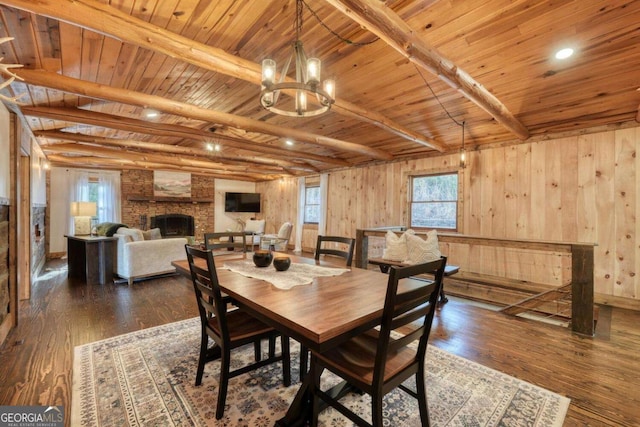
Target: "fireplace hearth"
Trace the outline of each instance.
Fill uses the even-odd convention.
[[[163,237],[186,237],[194,235],[194,217],[189,215],[179,214],[166,214],[151,217],[151,228],[159,228]]]

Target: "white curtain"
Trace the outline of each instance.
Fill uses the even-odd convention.
[[[302,240],[304,221],[305,195],[306,185],[304,177],[298,177],[298,201],[297,218],[296,225],[295,242],[295,246],[294,251],[300,253],[298,252],[302,252]]]
[[[318,235],[326,235],[327,230],[327,216],[328,194],[328,182],[329,174],[325,173],[320,175],[320,216],[318,226]]]
[[[69,190],[68,188],[69,199],[65,206],[67,218],[68,218],[66,234],[75,234],[74,225],[74,217],[71,216],[70,208],[71,202],[82,201],[89,201],[89,172],[81,170],[72,169],[68,171],[68,178]]]
[[[90,179],[97,179],[98,184],[97,199],[97,222],[120,222],[121,218],[120,172],[112,171],[99,172],[73,169],[68,170],[69,199],[65,206],[67,210],[66,213],[68,219],[67,232],[73,234],[73,227],[74,219],[70,214],[70,206],[71,202],[80,201],[90,201]]]
[[[120,185],[120,172],[102,172],[98,174],[98,180],[99,184],[97,205],[98,207],[98,223],[109,222],[119,223],[121,220],[121,208]]]

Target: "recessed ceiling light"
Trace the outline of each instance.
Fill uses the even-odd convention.
[[[573,55],[574,51],[572,48],[563,48],[555,53],[555,58],[558,59],[566,59]]]
[[[206,144],[206,149],[209,151],[213,151],[214,149],[214,148],[213,144],[209,143]]]
[[[144,108],[143,111],[143,116],[147,118],[151,119],[159,117],[159,112],[156,110],[148,108]]]
[[[293,146],[294,144],[295,143],[291,140],[287,140],[286,139],[285,144],[289,146]]]
[[[220,144],[215,144],[214,146],[214,150],[217,152],[218,152],[222,149],[221,148]]]

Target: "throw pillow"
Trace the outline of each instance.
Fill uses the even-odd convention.
[[[405,262],[412,264],[420,264],[436,260],[440,258],[441,254],[438,243],[437,232],[435,229],[428,232],[426,240],[416,235],[407,235],[406,244],[407,242],[407,257]]]
[[[96,225],[96,231],[97,235],[102,236],[112,237],[116,233],[119,228],[128,228],[128,226],[124,224],[108,222],[104,222]]]
[[[389,230],[386,234],[386,244],[382,258],[393,261],[403,262],[408,258],[407,247],[407,236],[415,234],[413,230],[410,229],[399,236],[395,232]]]
[[[159,228],[154,228],[154,229],[143,231],[143,234],[144,240],[154,240],[161,239],[162,237],[161,233]]]
[[[142,230],[131,228],[126,228],[122,227],[117,230],[117,234],[126,235],[131,237],[133,241],[144,241],[144,236]]]

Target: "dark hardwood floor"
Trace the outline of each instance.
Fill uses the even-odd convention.
[[[576,336],[566,328],[529,320],[509,317],[453,299],[438,310],[432,333],[431,343],[448,351],[571,398],[571,403],[565,426],[640,426],[640,313],[626,310],[601,308],[596,338]],[[18,328],[14,329],[0,350],[0,405],[64,405],[67,424],[71,407],[71,372],[74,346],[129,332],[196,316],[197,311],[190,281],[179,276],[137,282],[133,286],[108,284],[89,286],[67,280],[65,261],[54,261],[47,264],[46,270],[33,285],[31,300],[21,302]]]

